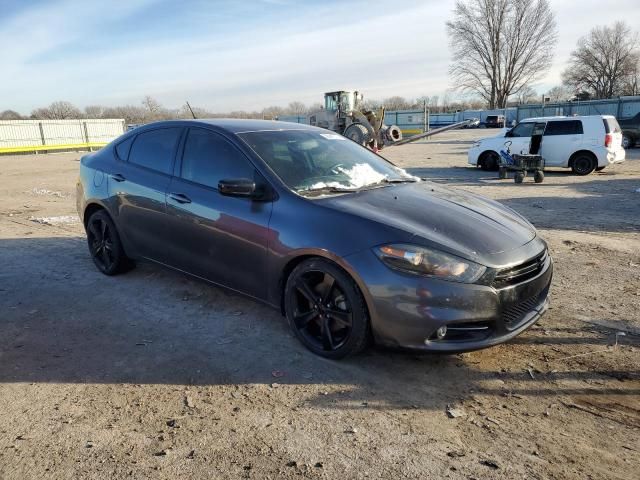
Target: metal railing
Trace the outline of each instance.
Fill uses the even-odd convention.
[[[119,136],[124,132],[125,123],[123,119],[83,119],[79,120],[8,120],[0,121],[0,154],[68,150],[100,148]]]

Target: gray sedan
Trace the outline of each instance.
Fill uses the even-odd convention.
[[[386,346],[446,352],[456,352],[483,348],[509,340],[531,326],[546,311],[553,267],[545,242],[522,216],[495,201],[416,178],[376,154],[333,132],[304,125],[252,120],[195,120],[158,122],[133,129],[99,151],[82,157],[77,192],[77,208],[86,228],[89,250],[96,267],[107,276],[124,272],[141,260],[151,261],[248,295],[281,310],[298,339],[315,354],[337,359],[363,350],[371,340]]]

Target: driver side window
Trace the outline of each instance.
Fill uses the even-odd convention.
[[[217,189],[219,180],[225,179],[254,178],[254,167],[246,157],[233,145],[219,134],[200,128],[191,128],[189,132],[185,144],[181,168],[181,178],[200,184]]]
[[[515,126],[510,132],[510,137],[530,137],[532,134],[534,123],[530,122],[522,123]]]

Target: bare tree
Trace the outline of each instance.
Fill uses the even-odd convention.
[[[99,105],[89,105],[84,108],[84,114],[86,118],[93,119],[102,118],[104,111],[104,107]]]
[[[317,112],[324,108],[324,105],[318,102],[311,104],[307,109],[306,113],[309,114],[313,114],[311,113]]]
[[[640,58],[638,60],[625,81],[623,88],[623,95],[640,95]]]
[[[524,86],[519,92],[516,97],[517,104],[524,104],[533,103],[537,101],[539,102],[539,97],[537,93],[533,88],[529,86]]]
[[[571,89],[563,85],[559,85],[552,88],[544,95],[549,98],[549,101],[555,103],[567,101],[571,100],[574,96],[574,95]]]
[[[32,112],[31,117],[39,119],[78,119],[82,117],[82,115],[79,109],[69,102],[65,101],[57,101],[52,103],[47,107],[37,109]]]
[[[1,112],[0,113],[0,120],[19,120],[23,118],[19,113],[13,110],[6,110]]]
[[[563,75],[563,82],[575,91],[583,91],[591,93],[593,98],[610,98],[614,96],[624,94],[624,86],[637,70],[637,66],[640,58],[638,33],[632,32],[629,26],[623,22],[617,22],[612,26],[596,27],[585,37],[581,38],[578,43],[578,48],[571,53],[569,64]]]
[[[123,118],[127,123],[134,124],[145,123],[147,120],[147,111],[141,107],[132,105],[123,105],[125,106],[109,107],[105,108],[103,115],[104,118]]]
[[[404,97],[398,96],[394,96],[384,99],[383,103],[385,108],[389,110],[400,110],[409,109],[411,105]]]
[[[286,110],[287,113],[291,115],[305,115],[307,111],[307,108],[305,104],[299,101],[292,101],[294,102],[290,102]]]
[[[446,23],[453,55],[453,64],[449,69],[457,89],[474,93],[486,100],[490,109],[504,107],[509,97],[517,94],[547,71],[550,66],[557,37],[556,24],[548,0],[458,0],[454,9],[454,19]]]

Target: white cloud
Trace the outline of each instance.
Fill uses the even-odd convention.
[[[454,2],[429,1],[403,4],[396,7],[388,2],[358,2],[299,7],[284,0],[262,0],[260,4],[242,3],[242,9],[222,16],[214,3],[203,2],[181,13],[182,27],[166,28],[168,19],[149,18],[145,11],[155,0],[99,3],[66,0],[31,9],[0,24],[0,44],[12,46],[0,50],[0,63],[3,67],[2,108],[15,108],[24,112],[59,99],[69,100],[79,105],[100,104],[138,103],[143,95],[152,95],[168,106],[179,106],[188,98],[192,104],[219,111],[260,109],[265,106],[299,100],[309,103],[320,101],[323,91],[354,88],[364,92],[367,97],[441,95],[451,86],[447,73],[450,60],[445,26]],[[597,0],[551,2],[557,14],[560,38],[554,66],[537,88],[542,91],[560,82],[563,65],[578,39],[594,26],[623,18],[632,25],[640,25],[640,6],[633,0],[608,1],[606,8]],[[109,42],[107,33],[121,22],[140,27],[124,46],[122,41]],[[251,17],[251,11],[277,9],[283,13],[257,26]],[[198,24],[198,18],[211,18],[211,24]],[[108,38],[96,49],[96,38]],[[164,28],[154,28],[154,21],[163,24]],[[190,23],[200,27],[190,29]]]

